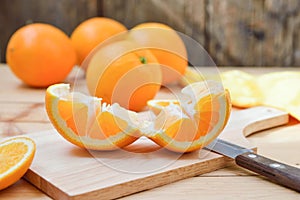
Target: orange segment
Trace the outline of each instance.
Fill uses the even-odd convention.
[[[20,179],[25,173],[30,166],[32,162],[35,153],[36,147],[34,141],[29,138],[25,137],[16,137],[0,142],[0,159],[1,163],[0,168],[0,190],[1,190],[11,185]]]

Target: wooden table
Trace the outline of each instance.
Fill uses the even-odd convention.
[[[221,199],[300,199],[299,193],[274,184],[255,174],[235,166],[231,166],[214,172],[176,182],[171,184],[125,197],[122,199]],[[6,65],[0,63],[0,139],[5,137],[35,132],[52,128],[44,109],[44,89],[36,89],[30,88],[21,83],[12,73]],[[288,125],[257,133],[247,138],[258,146],[258,153],[300,168],[300,123],[291,118]],[[0,192],[0,199],[51,199],[22,178],[17,183],[6,189]],[[260,74],[268,72],[284,70],[299,70],[296,68],[289,69],[285,68],[241,68],[245,71]],[[220,71],[230,70],[235,68],[220,68]],[[67,78],[70,79],[75,78],[73,73]]]

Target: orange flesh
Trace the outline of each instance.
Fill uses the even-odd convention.
[[[0,150],[0,163],[2,163],[1,165],[0,166],[0,174],[3,174],[13,166],[17,164],[23,157],[26,152],[28,151],[28,147],[25,144],[21,143],[12,143],[1,147]],[[1,162],[5,162],[3,163]]]

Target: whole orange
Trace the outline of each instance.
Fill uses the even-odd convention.
[[[186,48],[183,41],[174,29],[171,28],[171,27],[161,23],[143,23],[136,26],[130,30],[130,37],[139,44],[143,47],[147,48],[154,54],[161,66],[163,78],[162,83],[163,85],[171,83],[180,79],[185,72],[187,65],[187,53]]]
[[[118,103],[125,108],[136,111],[140,111],[147,105],[147,101],[154,98],[161,86],[161,72],[160,67],[154,55],[148,50],[142,49],[138,49],[138,46],[128,40],[123,40],[108,44],[98,49],[93,54],[87,68],[86,78],[88,89],[92,95],[102,98],[104,102],[111,104],[114,103]]]
[[[72,69],[75,64],[77,59],[75,50],[72,45],[71,41],[65,33],[52,25],[39,23],[23,26],[15,32],[9,40],[6,52],[6,57],[7,63],[15,75],[28,85],[35,87],[45,87],[55,83],[63,81]]]
[[[122,32],[127,31],[127,29],[124,25],[113,19],[104,17],[95,17],[84,21],[75,28],[71,35],[71,40],[77,52],[78,58],[78,63],[81,64],[89,53],[90,53],[92,49],[105,40],[114,35]]]

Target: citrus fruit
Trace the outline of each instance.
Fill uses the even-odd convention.
[[[153,99],[159,90],[161,85],[161,72],[160,67],[154,55],[149,50],[140,49],[132,42],[125,40],[112,43],[108,45],[100,46],[94,51],[87,68],[86,77],[87,84],[90,94],[102,98],[103,102],[110,104],[114,103],[118,103],[123,107],[135,111],[141,111],[146,105],[148,100]]]
[[[82,63],[87,56],[91,51],[94,48],[99,44],[110,37],[114,35],[122,32],[127,31],[127,29],[124,25],[117,21],[116,20],[104,17],[93,17],[95,18],[91,18],[84,21],[75,28],[71,35],[71,40],[77,52],[78,58],[78,64],[82,64]]]
[[[0,190],[1,190],[11,185],[19,180],[25,173],[30,166],[32,162],[35,153],[36,147],[34,141],[29,138],[25,137],[15,137],[0,142],[0,158],[1,162],[0,169]]]
[[[224,128],[229,118],[231,109],[230,96],[228,91],[224,90],[221,83],[214,81],[209,81],[205,82],[196,82],[182,89],[182,92],[186,97],[177,102],[173,99],[168,105],[167,100],[152,100],[148,102],[150,109],[160,110],[161,110],[154,122],[152,130],[142,130],[146,136],[160,145],[172,151],[179,152],[188,152],[200,149],[208,144],[218,136]]]
[[[219,135],[224,128],[228,120],[231,108],[230,99],[228,91],[224,91],[220,83],[213,81],[195,83],[182,89],[183,98],[178,101],[174,100],[152,100],[147,103],[160,110],[154,119],[145,119],[143,112],[139,113],[122,108],[119,104],[115,103],[111,105],[101,102],[100,98],[85,95],[78,92],[71,92],[68,84],[58,84],[48,87],[46,94],[46,109],[49,117],[52,123],[59,133],[68,141],[80,147],[96,150],[111,150],[124,147],[132,143],[140,137],[145,136],[152,140],[161,146],[172,151],[184,153],[200,149],[209,143]]]
[[[143,23],[134,27],[130,31],[130,38],[136,42],[140,45],[149,49],[154,55],[157,59],[161,66],[163,76],[162,83],[163,85],[171,83],[180,80],[181,76],[184,74],[187,67],[187,52],[184,43],[180,37],[175,30],[168,26],[164,24],[160,23]]]
[[[133,124],[130,119],[135,118],[136,113],[132,112],[128,112],[117,104],[110,105],[102,102],[100,98],[85,95],[81,93],[71,92],[69,84],[56,84],[47,88],[45,100],[46,110],[50,120],[59,133],[68,141],[80,147],[96,150],[113,150],[130,144],[137,139],[137,129]]]
[[[7,63],[13,73],[25,83],[31,86],[38,87],[45,87],[63,81],[72,69],[75,64],[77,59],[75,49],[74,49],[70,40],[66,34],[52,25],[39,23],[33,23],[25,26],[19,29],[13,34],[8,43],[6,54]]]
[[[233,70],[231,71],[223,72],[221,75],[222,81],[224,85],[224,87],[229,89],[231,95],[232,103],[234,106],[241,107],[245,107],[243,108],[254,106],[261,105],[263,100],[263,94],[256,81],[254,76],[245,72],[238,70]]]

